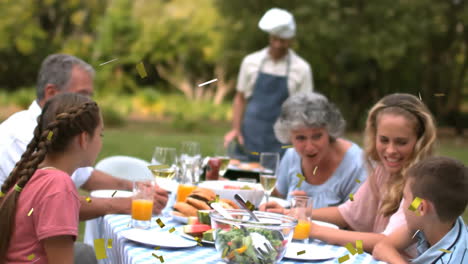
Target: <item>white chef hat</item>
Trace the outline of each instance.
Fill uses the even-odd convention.
[[[294,38],[295,34],[296,27],[293,15],[287,11],[283,9],[276,8],[272,8],[265,13],[259,22],[258,26],[262,30],[272,35],[277,36],[281,38],[287,39]]]

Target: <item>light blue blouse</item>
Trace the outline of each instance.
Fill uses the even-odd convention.
[[[360,185],[364,182],[367,177],[367,172],[363,158],[363,151],[359,146],[353,143],[351,147],[346,152],[340,164],[330,178],[324,183],[320,185],[311,185],[304,180],[298,189],[297,186],[299,182],[298,173],[304,175],[301,168],[301,159],[297,152],[292,148],[288,149],[281,161],[278,171],[276,188],[283,197],[290,199],[292,191],[297,190],[305,191],[309,197],[313,197],[313,208],[320,208],[332,206],[336,206],[345,202],[349,198],[349,194],[356,192]],[[361,183],[356,182],[357,178]]]

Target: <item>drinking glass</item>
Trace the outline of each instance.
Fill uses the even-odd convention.
[[[180,159],[182,170],[182,181],[189,182],[193,184],[197,183],[199,180],[200,172],[201,154],[200,149],[200,145],[198,142],[190,141],[181,142]]]
[[[224,146],[224,140],[219,140],[215,142],[215,153],[214,158],[219,160],[219,176],[224,177],[225,174],[228,168],[228,167],[230,160],[227,150]]]
[[[131,223],[133,228],[148,229],[151,227],[151,221],[153,206],[153,199],[155,190],[154,181],[148,180],[146,181],[135,181],[133,184],[133,193],[131,211],[132,219]]]
[[[156,147],[154,153],[152,157],[151,165],[149,167],[152,173],[155,178],[157,184],[161,187],[170,191],[172,191],[174,183],[173,179],[177,171],[177,167],[176,164],[177,160],[176,153],[176,149],[174,148],[160,147]]]
[[[268,203],[269,198],[276,185],[276,175],[279,164],[279,153],[264,152],[260,154],[260,163],[261,167],[260,176],[260,182],[264,189],[266,198],[266,203]]]
[[[309,243],[309,237],[312,217],[313,201],[311,197],[303,196],[293,196],[291,202],[291,207],[289,213],[289,215],[297,219],[298,223],[294,230],[293,239],[300,240],[304,243]]]

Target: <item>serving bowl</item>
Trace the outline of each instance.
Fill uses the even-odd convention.
[[[243,182],[235,181],[204,181],[197,186],[204,188],[211,189],[221,198],[227,199],[235,201],[234,197],[235,193],[240,195],[247,201],[258,207],[264,196],[264,192],[263,188],[260,184],[256,183]]]
[[[270,264],[277,263],[282,259],[293,236],[294,228],[297,224],[297,220],[290,216],[266,212],[254,211],[255,215],[259,218],[260,222],[255,222],[245,210],[239,210],[233,209],[228,211],[232,218],[225,217],[215,211],[210,212],[212,229],[215,229],[214,233],[215,247],[221,258],[224,262],[235,264],[247,263]]]

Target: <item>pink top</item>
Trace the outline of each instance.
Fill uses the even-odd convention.
[[[381,196],[376,196],[372,191],[368,180],[367,179],[354,195],[354,201],[349,200],[338,207],[340,213],[350,228],[356,231],[363,232],[382,233],[387,235],[400,226],[406,223],[401,201],[398,211],[389,217],[385,217],[381,214],[378,214],[378,210],[381,204]],[[383,188],[389,179],[389,174],[385,172],[381,166],[378,166],[371,177],[375,177],[375,181],[377,193],[382,195],[386,192]]]
[[[20,195],[17,203],[17,207],[15,219],[15,224],[6,258],[6,264],[21,263],[33,263],[37,264],[48,263],[46,253],[41,240],[51,237],[63,235],[70,235],[75,239],[78,234],[79,214],[80,205],[77,191],[75,186],[69,175],[61,170],[37,170],[26,185]],[[34,259],[28,261],[28,257],[34,254]],[[33,207],[33,212],[29,217],[28,214]]]

